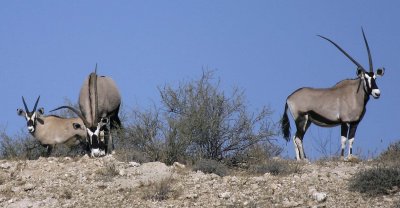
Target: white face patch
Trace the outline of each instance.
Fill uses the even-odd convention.
[[[32,126],[28,126],[28,130],[31,134],[32,133],[35,131],[34,125],[35,125],[36,116],[36,112],[30,117],[29,118],[27,114],[25,114],[25,116],[27,121],[32,120],[33,125]]]
[[[101,150],[97,148],[95,149],[91,149],[91,156],[93,157],[97,157],[104,156],[105,154],[105,150]]]
[[[371,77],[367,74],[365,73],[364,75],[367,80],[368,84],[367,82],[368,85],[368,88],[371,88]]]
[[[371,93],[371,95],[375,98],[379,98],[380,96],[380,90],[378,89],[373,89]]]
[[[87,128],[87,132],[89,136],[89,141],[91,145],[92,143],[92,139],[93,135],[99,136],[99,131],[100,133],[99,127],[100,126],[98,126],[95,131],[96,132],[92,132],[89,128]]]

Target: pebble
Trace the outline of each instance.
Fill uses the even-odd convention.
[[[218,196],[219,198],[228,199],[231,197],[231,193],[229,192],[222,192],[224,193],[220,193]]]
[[[140,163],[134,162],[129,162],[129,166],[132,167],[139,167],[140,165]]]

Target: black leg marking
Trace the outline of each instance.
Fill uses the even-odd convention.
[[[348,139],[348,130],[349,128],[347,123],[343,123],[342,125],[341,123],[341,157],[344,157],[345,142],[342,141],[343,137],[347,139],[346,140]]]

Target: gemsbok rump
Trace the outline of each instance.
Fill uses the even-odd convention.
[[[337,48],[357,66],[357,78],[353,79],[346,79],[339,82],[331,88],[319,89],[306,87],[298,89],[287,97],[284,113],[281,122],[281,126],[284,137],[288,142],[290,139],[290,124],[286,109],[289,109],[296,124],[296,132],[293,138],[296,156],[297,160],[305,159],[306,157],[303,147],[303,137],[311,123],[315,124],[322,127],[329,127],[341,125],[341,157],[344,158],[344,150],[348,139],[349,151],[348,156],[352,157],[352,146],[354,141],[356,130],[366,111],[366,104],[368,103],[370,95],[377,100],[380,96],[380,91],[376,83],[376,78],[384,75],[384,68],[377,69],[375,74],[374,72],[370,50],[363,29],[362,32],[368,55],[369,63],[369,72],[364,68],[339,46],[331,40],[323,36],[318,36],[333,44]]]
[[[36,99],[36,102],[32,111],[29,110],[23,96],[22,99],[24,106],[25,110],[21,109],[17,109],[17,114],[25,118],[27,122],[27,126],[28,130],[32,136],[38,140],[41,144],[47,148],[47,155],[49,156],[53,148],[56,144],[65,144],[69,146],[77,145],[85,140],[86,136],[85,126],[80,118],[63,118],[53,115],[44,116],[44,109],[40,108],[36,111],[40,96]]]
[[[109,154],[113,151],[114,147],[111,134],[111,130],[121,127],[121,123],[118,114],[121,103],[121,97],[118,89],[114,81],[110,77],[100,76],[97,75],[97,64],[96,67],[95,72],[92,73],[85,79],[80,91],[79,102],[80,111],[70,106],[62,106],[51,111],[54,111],[63,108],[67,108],[71,110],[82,119],[86,127],[88,143],[88,148],[92,157],[104,156],[105,154]]]

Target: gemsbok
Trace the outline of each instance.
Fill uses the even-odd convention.
[[[27,127],[30,134],[35,138],[44,146],[47,148],[47,157],[51,154],[53,147],[57,144],[65,144],[68,146],[78,145],[80,143],[85,141],[86,135],[85,126],[80,118],[63,118],[53,115],[44,116],[44,109],[40,108],[36,111],[40,96],[36,99],[36,102],[32,111],[29,110],[23,96],[22,99],[25,110],[21,109],[17,109],[17,114],[25,118],[27,122]]]
[[[96,66],[95,72],[92,73],[85,79],[80,91],[79,102],[80,111],[70,106],[62,106],[51,111],[51,112],[62,108],[67,108],[71,110],[82,119],[86,127],[88,143],[88,148],[92,157],[103,156],[112,152],[114,148],[114,146],[111,134],[111,130],[119,128],[121,126],[121,122],[118,116],[119,109],[121,104],[121,97],[118,89],[114,81],[110,77],[100,76],[97,75],[97,64]]]
[[[293,138],[296,156],[297,160],[305,159],[306,157],[303,147],[303,138],[311,123],[315,124],[322,127],[329,127],[341,125],[341,158],[344,158],[344,150],[348,139],[349,151],[348,158],[352,157],[352,146],[354,141],[356,130],[366,111],[366,105],[369,101],[370,95],[377,100],[380,96],[380,91],[376,83],[376,78],[384,75],[384,68],[379,68],[374,72],[370,50],[363,29],[362,32],[368,55],[369,63],[369,72],[364,68],[339,46],[331,40],[323,36],[317,35],[330,42],[337,48],[358,67],[356,73],[358,78],[352,79],[346,79],[339,82],[331,88],[320,89],[307,87],[301,88],[295,91],[287,97],[284,113],[281,122],[281,129],[286,140],[290,141],[290,124],[286,109],[289,109],[295,122],[296,128],[296,132]]]

